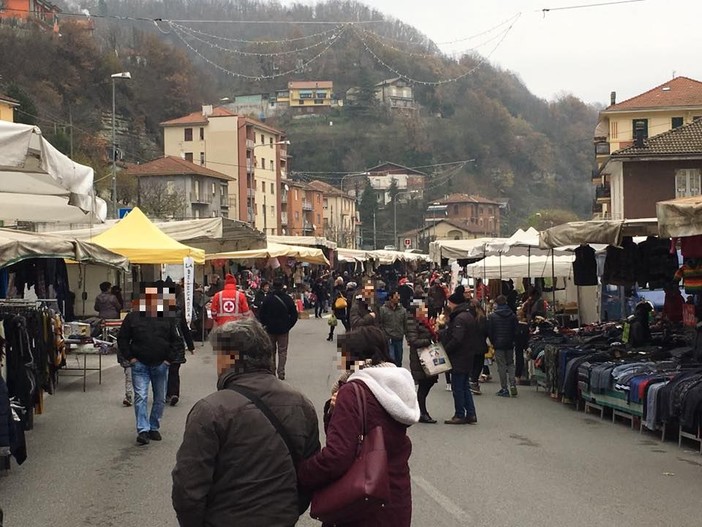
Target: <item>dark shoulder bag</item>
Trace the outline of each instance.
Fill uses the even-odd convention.
[[[286,445],[296,471],[300,458],[288,433],[280,421],[266,404],[254,393],[249,389],[236,385],[230,385],[227,388],[240,394],[251,401],[265,416],[271,423],[283,440]],[[305,512],[309,506],[311,499],[310,494],[303,491],[298,488],[298,513],[301,514]]]
[[[315,492],[312,498],[310,516],[327,524],[340,524],[358,521],[371,517],[386,505],[390,496],[387,454],[385,447],[383,431],[380,425],[367,432],[367,404],[365,391],[355,382],[348,382],[355,392],[357,403],[361,413],[362,428],[359,435],[356,458],[346,473],[328,486]]]

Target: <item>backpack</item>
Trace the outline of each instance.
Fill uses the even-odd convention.
[[[334,303],[334,309],[340,310],[342,309],[346,309],[348,305],[346,300],[344,296],[340,295],[336,299]]]

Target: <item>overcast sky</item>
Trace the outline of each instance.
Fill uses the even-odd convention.
[[[552,11],[543,16],[541,9],[600,3],[605,0],[361,0],[366,4],[415,27],[436,42],[446,42],[471,36],[491,28],[518,13],[522,14],[507,37],[491,57],[491,62],[517,74],[534,94],[549,100],[562,93],[571,93],[588,102],[608,103],[610,91],[616,91],[618,101],[637,95],[670,79],[674,73],[702,80],[702,31],[698,28],[702,17],[702,0],[646,0],[642,2],[580,9]],[[487,37],[479,37],[465,42],[440,46],[447,52],[464,50],[484,41]],[[487,54],[494,46],[494,41],[477,51]]]

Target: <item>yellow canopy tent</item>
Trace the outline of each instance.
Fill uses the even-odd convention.
[[[205,255],[207,260],[225,259],[238,260],[245,260],[284,257],[291,257],[301,261],[314,264],[329,265],[329,262],[321,249],[311,247],[287,245],[268,242],[267,247],[265,248],[242,251],[228,252],[209,254]]]
[[[140,209],[134,208],[129,214],[108,230],[92,238],[92,242],[103,247],[128,258],[131,263],[138,264],[182,264],[184,257],[192,257],[195,263],[203,264],[205,260],[205,255],[203,250],[190,247],[179,242],[164,233],[147,218]]]

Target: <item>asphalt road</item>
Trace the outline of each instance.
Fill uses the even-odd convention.
[[[495,383],[483,385],[485,394],[477,398],[478,426],[415,425],[410,430],[414,450],[410,461],[413,481],[413,525],[438,527],[463,525],[496,527],[533,526],[642,526],[656,525],[701,526],[698,499],[702,490],[702,459],[691,444],[682,449],[672,442],[661,443],[656,436],[631,431],[627,426],[600,420],[553,401],[530,388],[522,388],[518,399],[495,398]],[[28,433],[30,457],[25,464],[0,477],[0,505],[6,510],[6,527],[169,527],[177,525],[170,503],[170,476],[188,410],[197,399],[213,391],[217,375],[211,350],[199,347],[182,370],[183,387],[180,405],[166,409],[162,430],[164,441],[143,447],[135,447],[134,412],[121,406],[123,371],[108,358],[102,385],[98,385],[96,373],[90,376],[86,394],[78,378],[62,379],[57,395],[47,397],[45,414],[37,417],[35,429]],[[326,321],[302,320],[291,334],[287,381],[304,391],[320,410],[337,373],[334,364],[336,347],[324,340],[327,330]],[[440,382],[430,394],[429,413],[439,420],[452,416],[451,395]],[[298,526],[320,525],[304,515]]]

